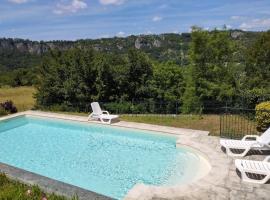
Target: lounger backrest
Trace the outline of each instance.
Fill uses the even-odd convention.
[[[269,145],[270,143],[270,126],[259,138],[258,140],[260,143],[267,144]]]
[[[91,104],[92,110],[94,114],[98,115],[102,114],[102,111],[100,107],[98,102],[94,102],[92,103]]]

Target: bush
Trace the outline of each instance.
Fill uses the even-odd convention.
[[[256,115],[257,129],[260,131],[265,131],[270,125],[270,101],[266,101],[268,102],[263,102],[257,105],[256,108]]]
[[[8,113],[4,108],[0,106],[0,116],[3,116],[8,114]]]
[[[146,105],[137,103],[126,102],[122,102],[118,103],[116,102],[112,102],[110,103],[106,103],[101,106],[106,110],[107,110],[112,113],[125,114],[131,114],[129,113],[138,114],[142,114],[147,113],[147,110]]]
[[[17,111],[17,109],[11,100],[7,101],[6,101],[2,103],[0,103],[0,107],[5,111],[8,113],[16,113]]]

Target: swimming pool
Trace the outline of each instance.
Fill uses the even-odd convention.
[[[165,186],[189,183],[201,177],[205,162],[202,162],[202,157],[198,154],[185,148],[176,148],[176,137],[145,131],[94,124],[90,124],[47,118],[43,118],[27,116],[0,121],[0,162],[26,170],[60,181],[67,183],[92,191],[117,199],[122,199],[133,186],[138,183],[143,183],[149,185]]]

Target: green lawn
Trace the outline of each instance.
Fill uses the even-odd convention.
[[[13,181],[8,178],[3,174],[0,174],[0,199],[3,200],[42,200],[43,197],[46,197],[46,199],[51,200],[67,200],[67,198],[60,196],[59,196],[52,194],[46,194],[40,190],[37,186],[29,186],[16,181]],[[71,199],[74,200],[79,199],[75,197]]]
[[[220,125],[220,120],[219,115],[181,115],[173,117],[173,116],[150,115],[131,115],[121,115],[121,120],[127,121],[131,121],[135,122],[152,124],[182,128],[196,129],[201,130],[209,131],[211,135],[219,135]]]

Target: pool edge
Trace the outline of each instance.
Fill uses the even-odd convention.
[[[78,196],[80,200],[87,200],[91,199],[98,200],[113,200],[113,198],[88,190],[69,184],[59,181],[31,172],[0,162],[0,172],[5,174],[10,179],[24,183],[28,185],[38,185],[43,191],[48,193],[52,193],[70,198],[74,196]]]

